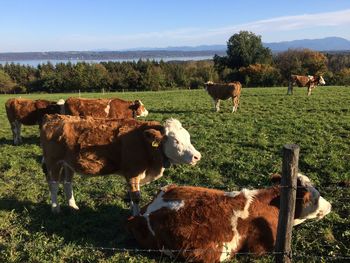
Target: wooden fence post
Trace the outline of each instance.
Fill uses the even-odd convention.
[[[298,170],[299,150],[300,150],[299,146],[295,144],[289,145],[284,145],[283,150],[282,177],[281,181],[280,200],[280,208],[278,224],[276,241],[275,248],[276,255],[275,256],[275,262],[279,263],[282,262],[287,263],[291,262],[291,242],[295,208],[296,197],[297,181]]]

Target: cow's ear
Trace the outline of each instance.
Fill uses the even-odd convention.
[[[144,131],[144,135],[147,142],[153,147],[158,148],[163,138],[163,136],[159,130],[153,129],[148,129]]]
[[[141,105],[139,100],[136,100],[128,107],[133,110],[137,110],[139,107]]]
[[[277,173],[273,174],[272,174],[270,179],[273,184],[275,185],[279,185],[281,182],[281,175]]]
[[[303,196],[302,198],[303,200],[303,205],[306,206],[311,200],[311,193],[308,191],[306,191]]]

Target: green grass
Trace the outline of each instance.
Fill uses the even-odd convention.
[[[332,203],[333,211],[321,221],[311,221],[295,228],[293,232],[293,251],[301,256],[324,255],[331,257],[335,255],[350,255],[350,201],[349,188],[336,189],[336,184],[350,181],[350,89],[343,87],[322,87],[315,90],[311,97],[306,97],[306,89],[296,89],[294,96],[286,96],[286,88],[265,88],[243,89],[240,107],[237,113],[231,114],[231,101],[222,102],[221,113],[213,113],[211,98],[202,90],[131,93],[82,94],[83,97],[110,97],[115,96],[126,99],[142,99],[150,113],[147,119],[162,121],[170,117],[178,118],[189,131],[194,145],[202,154],[202,159],[196,167],[184,166],[170,167],[162,178],[142,188],[143,203],[148,202],[161,186],[171,183],[203,186],[228,190],[235,190],[245,186],[257,187],[269,185],[269,175],[281,170],[281,149],[284,144],[296,143],[301,147],[299,169],[314,181],[323,196]],[[97,177],[82,181],[79,175],[75,176],[75,196],[80,209],[75,214],[64,206],[61,214],[56,216],[50,213],[48,188],[41,169],[41,150],[39,146],[38,127],[23,126],[24,144],[18,147],[12,146],[12,136],[3,105],[0,109],[0,262],[167,262],[172,260],[157,254],[120,252],[97,249],[97,247],[136,248],[136,243],[124,227],[129,214],[128,205],[122,201],[127,189],[124,179],[117,176]],[[21,97],[53,99],[65,98],[78,94],[35,94]],[[296,262],[329,262],[330,258],[311,257],[307,258],[297,258]],[[1,95],[0,105],[13,96]],[[257,262],[272,262],[269,258],[253,260]],[[59,202],[64,203],[62,188]],[[340,259],[334,261],[345,262]]]

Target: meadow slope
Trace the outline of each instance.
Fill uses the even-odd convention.
[[[311,221],[295,228],[293,232],[293,250],[296,254],[295,262],[346,262],[338,255],[350,255],[350,192],[348,184],[350,179],[350,87],[318,87],[309,98],[305,89],[296,89],[294,96],[286,96],[286,88],[265,88],[243,89],[239,111],[231,114],[231,101],[222,102],[221,113],[213,113],[211,98],[202,90],[185,90],[157,92],[82,94],[83,97],[118,97],[126,99],[142,99],[150,113],[147,119],[161,121],[171,117],[178,118],[191,135],[193,145],[202,153],[202,159],[197,166],[174,166],[167,170],[162,178],[142,188],[143,204],[151,199],[161,186],[171,183],[183,185],[197,185],[227,190],[236,190],[242,187],[269,186],[269,175],[281,170],[281,149],[284,144],[295,143],[301,147],[299,169],[314,181],[323,196],[332,203],[334,211],[321,221]],[[12,146],[12,138],[4,107],[5,101],[14,95],[0,95],[0,262],[172,262],[163,255],[158,254],[123,252],[99,249],[99,247],[126,248],[137,248],[134,240],[126,231],[124,226],[129,214],[128,205],[122,201],[127,189],[124,179],[118,176],[98,177],[83,180],[79,175],[75,176],[75,196],[80,210],[74,214],[64,205],[62,214],[55,216],[50,213],[48,188],[41,169],[41,150],[39,144],[38,127],[23,127],[24,144],[18,147]],[[21,97],[53,99],[65,98],[78,94],[34,94]],[[254,262],[271,262],[270,258],[254,259]],[[64,203],[62,188],[59,202]],[[247,260],[240,256],[239,261]]]

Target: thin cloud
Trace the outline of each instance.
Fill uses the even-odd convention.
[[[151,46],[155,46],[167,43],[169,45],[188,44],[192,45],[207,43],[215,43],[224,42],[233,34],[241,30],[247,30],[259,34],[278,32],[285,32],[305,29],[327,27],[336,27],[350,25],[350,9],[340,11],[314,14],[307,14],[291,16],[285,16],[262,20],[241,24],[211,29],[195,28],[185,28],[172,31],[152,32],[128,35],[111,36],[103,39],[104,41],[118,43],[123,45],[136,41],[142,41]]]
[[[333,36],[337,32],[336,36],[350,38],[350,32],[343,28],[349,28],[350,24],[350,9],[339,11],[314,14],[306,14],[291,16],[282,16],[269,19],[254,21],[247,23],[233,25],[217,28],[200,28],[196,27],[186,28],[181,28],[174,30],[145,32],[134,34],[106,35],[86,35],[78,34],[74,35],[56,36],[53,38],[43,40],[39,43],[35,40],[27,42],[26,49],[38,49],[39,46],[45,46],[52,50],[88,50],[102,47],[110,49],[125,49],[141,47],[155,47],[210,44],[225,43],[231,35],[242,30],[247,30],[263,36],[265,41],[282,41],[281,36],[292,39],[305,38],[311,38],[329,36]],[[15,51],[16,47],[1,47],[0,43],[0,49]]]

